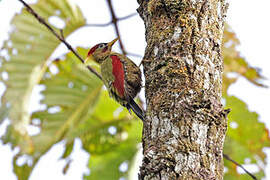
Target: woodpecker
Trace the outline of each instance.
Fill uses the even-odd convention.
[[[121,54],[111,51],[113,44],[119,39],[117,38],[108,43],[101,43],[94,46],[88,51],[87,57],[85,60],[86,65],[88,61],[93,60],[100,64],[101,72],[102,79],[108,91],[110,96],[114,99],[120,104],[125,107],[130,111],[131,108],[135,114],[142,120],[144,120],[144,111],[138,106],[134,100],[135,96],[138,94],[141,89],[141,85],[142,81],[141,76],[141,72],[139,68],[135,63],[125,56]]]

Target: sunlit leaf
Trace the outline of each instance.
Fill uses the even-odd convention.
[[[123,176],[127,178],[128,170],[125,172],[119,172],[119,167],[123,162],[128,163],[130,166],[133,158],[137,151],[137,146],[141,139],[142,127],[139,119],[133,116],[131,116],[127,110],[122,108],[121,106],[109,97],[107,92],[103,91],[93,113],[85,123],[80,124],[80,126],[72,135],[80,138],[83,144],[83,148],[90,153],[89,167],[91,172],[90,175],[85,177],[87,179],[118,179]]]
[[[4,142],[11,142],[13,146],[19,146],[22,153],[31,153],[34,148],[28,148],[32,146],[31,138],[28,138],[27,127],[30,123],[29,104],[33,89],[40,81],[46,71],[49,59],[49,58],[56,48],[60,43],[59,40],[33,17],[30,13],[23,9],[21,13],[16,15],[11,22],[11,31],[8,39],[5,43],[1,51],[4,56],[0,72],[4,72],[8,75],[8,79],[4,81],[5,85],[7,88],[2,98],[1,109],[8,107],[9,109],[8,117],[13,127],[8,129],[17,132],[8,132],[13,135],[13,139],[9,139],[6,135],[4,138]],[[63,29],[65,37],[86,23],[79,8],[73,4],[68,0],[40,0],[38,3],[31,5],[35,11],[41,15],[46,21],[50,21],[52,17],[57,19],[65,25]],[[57,33],[59,30],[53,26],[57,26],[57,22],[50,25],[52,25]],[[24,141],[20,138],[25,137]],[[7,116],[0,116],[4,118]]]
[[[67,156],[71,156],[70,155],[73,150],[74,144],[74,140],[71,140],[67,142],[65,146],[65,150],[61,158],[63,159],[69,157]]]
[[[37,119],[41,122],[35,126],[40,127],[41,131],[38,135],[29,137],[32,145],[28,147],[32,148],[28,156],[32,157],[32,165],[24,164],[20,166],[14,164],[14,169],[18,176],[23,177],[27,179],[39,158],[43,155],[55,144],[60,141],[65,140],[66,142],[66,148],[62,158],[67,158],[71,153],[73,149],[73,142],[75,137],[68,135],[77,129],[80,124],[85,122],[93,112],[98,101],[102,86],[102,82],[97,77],[91,73],[74,57],[72,53],[67,53],[65,61],[56,61],[52,64],[60,71],[55,75],[51,74],[48,78],[46,75],[40,83],[45,86],[45,90],[41,92],[45,96],[41,103],[45,104],[47,108],[45,110],[36,112],[32,115],[32,119],[31,123],[34,124]],[[7,133],[5,136],[12,140],[13,136],[18,137],[22,138],[18,140],[22,143],[24,139],[20,136],[14,134],[14,131],[7,131],[13,133]],[[71,161],[68,161],[64,169],[65,172],[68,168]],[[18,154],[16,158],[20,157]],[[45,72],[49,74],[49,71]],[[12,128],[13,126],[8,127]]]
[[[227,154],[234,160],[241,164],[246,164],[245,160],[248,161],[248,164],[255,164],[259,167],[260,171],[258,173],[254,174],[259,178],[264,176],[264,169],[262,169],[261,164],[266,165],[266,156],[262,149],[265,147],[270,147],[270,142],[269,133],[264,124],[258,121],[258,116],[255,112],[250,112],[245,104],[245,103],[233,96],[226,96],[226,106],[233,110],[229,113],[228,120],[228,130],[225,143],[224,153]],[[231,180],[232,179],[247,179],[248,175],[240,175],[236,169],[236,165],[224,159],[225,165],[228,169],[228,173],[225,174],[225,179]]]
[[[15,156],[13,159],[13,163],[14,173],[17,175],[18,179],[19,180],[23,180],[28,179],[30,172],[31,174],[32,169],[31,165],[30,165],[26,163],[21,166],[17,165],[18,156]]]
[[[125,127],[129,125],[134,119],[128,112],[128,111],[123,109],[122,107],[109,97],[107,92],[103,91],[94,112],[85,123],[80,125],[80,126],[73,135],[75,137],[79,136],[82,140],[84,149],[91,153],[91,155],[96,154],[100,154],[104,153],[113,148],[122,142],[122,137],[121,133],[124,131]]]
[[[41,103],[47,104],[47,109],[44,111],[40,111],[33,114],[33,119],[41,119],[41,133],[33,138],[35,153],[44,153],[54,144],[61,140],[66,139],[67,141],[73,141],[73,138],[69,138],[68,134],[75,130],[81,123],[88,119],[96,105],[102,86],[102,82],[95,76],[87,70],[84,66],[79,63],[75,63],[76,59],[74,59],[73,54],[69,53],[65,61],[57,61],[54,63],[59,70],[58,74],[54,75],[50,78],[46,78],[41,82],[47,89],[42,92],[45,96]],[[65,158],[69,155],[71,150],[68,150],[64,156]],[[71,142],[70,146],[73,146]]]
[[[9,108],[4,105],[4,107],[3,105],[0,109],[0,124],[1,124],[3,120],[7,117],[9,109]]]
[[[138,150],[138,144],[140,141],[140,136],[142,128],[138,121],[135,121],[130,124],[124,127],[124,131],[119,134],[125,137],[125,136],[129,135],[116,146],[105,152],[101,154],[91,154],[89,162],[90,171],[90,175],[85,177],[85,179],[93,180],[97,179],[101,180],[105,180],[109,179],[116,180],[122,177],[128,177],[128,172],[132,163],[133,158]],[[126,135],[122,134],[125,133]]]
[[[232,31],[228,25],[226,25],[225,28],[223,40],[223,45],[222,49],[224,61],[224,65],[223,84],[223,93],[227,94],[227,90],[230,85],[236,81],[239,76],[242,76],[255,85],[263,87],[265,87],[265,85],[259,82],[264,78],[261,74],[259,70],[255,68],[250,66],[245,59],[241,56],[239,51],[237,50],[237,46],[241,45],[240,44],[239,40],[237,39],[236,34]],[[230,74],[232,75],[234,72],[234,74],[231,78]]]

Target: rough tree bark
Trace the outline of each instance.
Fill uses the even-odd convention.
[[[228,111],[224,110],[221,103],[223,60],[221,54],[221,47],[225,17],[227,6],[226,0],[138,0],[139,5],[138,12],[144,21],[146,28],[146,37],[147,45],[143,62],[145,78],[146,78],[146,97],[147,107],[146,118],[143,129],[143,151],[144,159],[140,170],[139,179],[162,179],[166,180],[177,179],[223,179],[223,158],[222,153],[227,125],[226,116]]]

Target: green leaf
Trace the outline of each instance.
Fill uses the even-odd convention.
[[[31,173],[32,169],[33,168],[29,165],[27,163],[22,165],[23,166],[18,166],[16,162],[18,160],[19,156],[15,156],[13,159],[13,164],[14,172],[17,176],[18,180],[25,180],[29,178],[29,174]]]
[[[2,98],[2,102],[1,111],[4,111],[4,108],[9,107],[8,116],[13,127],[8,129],[17,132],[8,132],[8,134],[13,134],[17,136],[9,140],[8,136],[3,137],[5,142],[11,142],[13,146],[19,146],[22,153],[31,153],[33,149],[32,145],[33,143],[28,136],[27,127],[30,123],[30,119],[29,108],[30,100],[34,87],[39,84],[43,76],[46,71],[49,58],[60,43],[57,39],[24,8],[20,14],[15,15],[11,22],[12,30],[8,39],[1,50],[7,52],[1,67],[0,72],[6,72],[8,75],[8,80],[4,81],[7,88]],[[70,0],[39,0],[38,3],[30,6],[48,22],[49,18],[54,16],[59,18],[66,24],[63,30],[65,37],[86,23],[79,8],[73,4],[72,4]],[[24,141],[18,140],[22,137],[26,137]],[[55,31],[58,32],[60,31],[54,27]],[[7,116],[2,116],[0,117],[4,118]]]
[[[70,140],[72,141],[67,142],[65,146],[65,150],[61,158],[63,159],[69,157],[67,156],[71,156],[70,155],[73,150],[74,144],[74,140]]]
[[[4,107],[3,105],[0,109],[0,124],[1,124],[3,120],[7,117],[9,110],[9,108],[4,105]]]
[[[121,177],[126,177],[128,176],[128,172],[131,167],[132,161],[137,151],[138,151],[137,146],[141,139],[140,136],[142,129],[142,127],[139,121],[133,121],[132,123],[128,124],[125,125],[123,130],[125,130],[120,133],[120,135],[124,136],[128,135],[127,139],[123,139],[123,136],[122,138],[122,142],[119,142],[118,146],[113,147],[109,150],[108,151],[101,154],[91,153],[90,159],[89,161],[90,175],[86,176],[85,175],[85,179],[93,180],[97,179],[102,180],[112,179],[110,180],[117,180]],[[127,163],[128,167],[127,171],[123,172],[121,172],[119,168],[122,163]],[[126,135],[123,134],[125,133]]]
[[[128,111],[121,106],[108,96],[108,91],[102,91],[100,98],[93,113],[89,117],[85,122],[80,124],[76,131],[69,135],[76,137],[80,137],[83,144],[83,148],[90,153],[89,167],[91,172],[89,176],[85,176],[85,179],[118,179],[123,176],[127,177],[128,172],[120,172],[119,167],[121,163],[126,162],[129,164],[129,169],[135,154],[136,154],[137,150],[137,146],[141,139],[142,125],[137,117],[130,115]],[[114,130],[109,132],[109,129],[113,129]]]
[[[67,138],[69,133],[73,131],[83,122],[88,119],[96,105],[101,91],[102,83],[99,79],[87,70],[83,65],[75,63],[76,59],[72,58],[73,54],[69,53],[65,61],[58,61],[54,63],[59,70],[59,73],[51,78],[42,80],[42,84],[46,85],[46,90],[42,91],[45,97],[42,103],[46,104],[48,109],[34,113],[32,117],[40,119],[41,121],[42,132],[38,135],[33,137],[36,152],[45,152],[54,144],[63,139]],[[50,108],[55,108],[60,112],[50,112]],[[66,139],[71,141],[74,139],[72,138]]]
[[[116,102],[116,101],[109,97],[107,90],[102,90],[100,97],[93,112],[84,123],[81,123],[79,127],[71,134],[71,137],[80,137],[83,143],[83,148],[92,154],[101,154],[107,152],[107,150],[111,150],[113,146],[117,146],[121,141],[121,133],[134,119],[139,120],[135,116],[131,116],[129,112],[123,107]],[[111,135],[108,131],[109,126],[110,127],[116,128],[117,132],[115,135]]]
[[[233,96],[226,96],[226,106],[232,109],[228,116],[228,130],[225,142],[224,153],[227,154],[234,160],[241,164],[245,164],[245,159],[249,158],[250,164],[257,164],[261,171],[255,174],[259,179],[264,176],[264,170],[259,163],[266,165],[266,156],[264,152],[263,153],[263,148],[270,147],[270,142],[269,133],[264,124],[258,121],[258,117],[257,113],[249,111],[245,103]],[[230,162],[224,159],[225,165],[228,169],[228,173],[225,174],[225,179],[231,180],[232,179],[247,179],[248,175],[245,174],[243,175],[238,174],[237,170],[235,165]]]
[[[41,127],[41,133],[31,137],[32,146],[32,150],[30,154],[33,159],[33,165],[27,168],[33,168],[40,157],[44,154],[56,143],[63,140],[66,140],[66,149],[62,157],[63,158],[67,158],[73,150],[73,142],[75,137],[68,135],[77,129],[79,125],[87,120],[93,111],[99,98],[102,86],[102,82],[97,77],[91,73],[77,60],[75,58],[72,53],[68,53],[64,61],[56,61],[52,64],[60,71],[55,75],[51,74],[50,77],[45,76],[41,82],[46,88],[42,93],[45,97],[41,102],[48,107],[44,110],[33,113],[31,123],[34,124],[37,119],[41,122],[36,126]],[[25,166],[20,167],[16,166],[16,172],[24,172],[19,169],[21,168],[25,168]],[[25,173],[29,173],[32,171],[25,171]],[[26,178],[27,175],[23,174]]]
[[[234,160],[241,164],[245,164],[245,158],[252,164],[257,164],[260,170],[259,172],[255,174],[259,179],[264,176],[264,168],[258,165],[261,164],[265,164],[265,155],[262,150],[265,147],[269,147],[270,143],[270,140],[268,136],[268,131],[263,123],[259,122],[257,114],[249,111],[246,106],[245,103],[235,97],[227,95],[228,87],[235,82],[241,76],[245,78],[253,84],[261,87],[265,87],[265,85],[259,82],[264,78],[260,73],[258,69],[250,66],[243,57],[241,57],[240,53],[237,49],[240,43],[235,34],[227,24],[225,27],[222,50],[223,50],[224,63],[223,84],[223,94],[226,101],[226,107],[232,109],[232,113],[229,113],[228,120],[229,126],[225,142],[224,153],[229,155]],[[235,179],[251,179],[247,174],[238,174],[236,165],[224,159],[225,165],[228,169],[228,171],[225,175],[224,179],[232,180]],[[229,76],[231,72],[236,74],[236,76]],[[235,126],[238,128],[231,128]]]

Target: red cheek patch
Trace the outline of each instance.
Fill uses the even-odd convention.
[[[88,53],[88,56],[94,53],[96,49],[97,49],[99,45],[96,45],[90,49]]]

